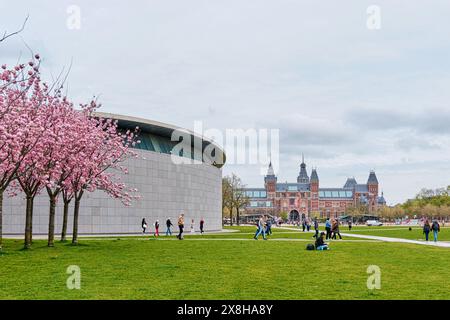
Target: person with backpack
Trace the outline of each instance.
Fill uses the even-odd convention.
[[[331,224],[329,216],[326,220],[325,224],[326,234],[326,240],[331,239]]]
[[[146,229],[148,226],[146,221],[145,218],[143,218],[141,224],[143,230],[143,234],[145,234]]]
[[[172,234],[171,228],[173,225],[170,218],[169,217],[166,221],[166,231],[165,235],[168,236],[168,235],[171,236]]]
[[[436,221],[438,220],[434,220],[432,224],[431,230],[433,231],[434,242],[437,242],[438,238],[438,232],[440,232],[440,226],[438,222]]]
[[[429,235],[431,228],[430,224],[428,220],[429,219],[425,220],[423,228],[423,234],[425,234],[425,237],[426,241],[429,241]]]
[[[325,234],[326,233],[322,232],[319,234],[321,235],[316,238],[315,245],[316,250],[327,250],[329,249],[327,244],[326,244],[324,240]]]
[[[159,237],[159,220],[156,220],[154,225],[155,227],[155,237]]]

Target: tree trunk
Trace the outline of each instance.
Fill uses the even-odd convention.
[[[239,220],[240,218],[239,207],[237,207],[237,223],[238,227],[240,224]]]
[[[233,219],[232,221],[233,217],[233,207],[230,207],[230,226],[234,225],[233,224]]]
[[[25,237],[24,248],[28,250],[31,246],[32,237],[31,239],[32,232],[32,214],[33,198],[27,195],[26,200],[26,211],[25,232]]]
[[[70,201],[64,201],[63,219],[63,223],[61,235],[61,240],[62,242],[66,241],[67,227],[68,219],[69,207]]]
[[[0,190],[0,251],[2,251],[2,241],[3,243],[2,234],[2,225],[3,207],[3,195],[4,191]]]
[[[79,195],[75,197],[74,211],[73,230],[72,240],[72,244],[78,244],[78,220],[80,203],[81,197],[83,193],[82,190]]]
[[[31,197],[30,210],[30,244],[34,243],[33,242],[33,225],[34,203],[34,197],[35,196]]]
[[[54,237],[55,221],[56,201],[56,197],[52,195],[51,197],[50,195],[50,203],[49,220],[48,239],[48,247],[54,247]]]

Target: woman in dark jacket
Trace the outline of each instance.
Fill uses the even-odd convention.
[[[147,226],[147,222],[146,224],[145,218],[143,218],[141,224],[143,231],[143,233],[145,233]]]
[[[427,242],[429,239],[429,235],[431,228],[430,224],[428,220],[426,220],[423,227],[423,234],[425,234],[425,238]]]
[[[332,235],[333,233],[332,239],[336,239],[337,238],[336,235],[338,235],[341,240],[343,238],[341,237],[339,227],[339,223],[338,219],[334,219],[333,221],[332,228]]]
[[[315,245],[316,250],[328,250],[328,246],[324,241],[325,233],[323,232],[321,232],[319,236],[316,238]]]

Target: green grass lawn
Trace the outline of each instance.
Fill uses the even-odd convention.
[[[357,227],[353,228],[351,232],[348,231],[348,228],[341,228],[340,232],[355,233],[355,234],[368,235],[381,236],[388,237],[409,239],[414,240],[425,240],[425,235],[424,235],[421,227],[417,226],[411,227],[412,231],[409,231],[409,227],[399,226],[383,226],[381,227]],[[450,241],[450,228],[446,227],[442,228],[438,235],[438,240],[446,241]],[[431,241],[433,239],[432,232],[431,232],[429,236]]]
[[[247,241],[248,231],[254,231],[254,227],[240,227],[239,232],[244,239],[233,241],[218,241],[218,235],[187,236],[185,240],[164,241],[145,238],[133,238],[81,240],[81,244],[75,247],[68,244],[57,243],[55,248],[47,248],[43,240],[34,241],[32,250],[22,251],[22,240],[5,240],[4,252],[0,256],[0,299],[450,299],[450,254],[449,249],[416,245],[378,242],[332,241],[330,251],[305,251],[306,242],[296,241]],[[66,270],[69,265],[78,265],[81,269],[81,290],[66,289]],[[366,288],[367,275],[366,270],[369,265],[378,265],[381,269],[381,289],[371,291]],[[275,235],[298,238],[311,235],[278,230]],[[214,238],[210,241],[193,241],[198,237]],[[225,239],[232,235],[221,235]]]

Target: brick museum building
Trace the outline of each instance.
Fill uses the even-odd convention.
[[[379,183],[374,171],[370,171],[367,182],[363,184],[358,184],[355,178],[348,178],[343,187],[327,188],[320,187],[319,177],[316,169],[312,169],[310,177],[306,170],[306,165],[303,159],[300,167],[300,171],[296,182],[290,183],[279,183],[270,162],[267,174],[264,178],[264,188],[245,188],[246,195],[249,197],[249,203],[245,209],[246,215],[257,215],[261,214],[278,215],[282,212],[288,212],[288,220],[298,220],[314,216],[323,218],[328,217],[338,217],[346,214],[346,209],[353,206],[363,205],[367,207],[369,213],[373,213],[381,206],[385,206],[386,202],[382,192],[379,196]]]

